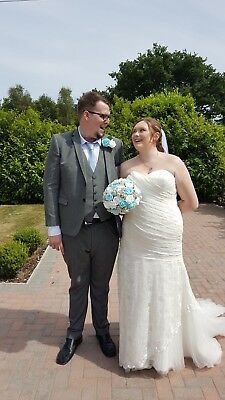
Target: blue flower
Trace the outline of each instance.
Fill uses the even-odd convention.
[[[110,193],[106,193],[104,196],[104,200],[108,201],[112,201],[113,199],[113,195]]]
[[[110,143],[110,139],[106,137],[102,139],[102,144],[104,147],[108,147]]]
[[[110,185],[112,189],[118,189],[120,185],[118,184],[120,183],[111,183],[111,185]]]
[[[113,148],[116,146],[116,142],[112,139],[111,140],[107,137],[104,137],[102,140],[102,144],[104,147],[108,147]]]
[[[119,206],[122,208],[126,208],[127,206],[127,202],[125,200],[121,200],[119,203]]]
[[[134,191],[133,188],[129,187],[125,187],[127,188],[124,188],[123,192],[126,194],[131,195],[129,194],[133,194]]]

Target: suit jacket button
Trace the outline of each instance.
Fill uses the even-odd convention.
[[[86,200],[85,198],[82,199],[84,203]]]

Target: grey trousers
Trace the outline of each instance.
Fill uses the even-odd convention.
[[[108,310],[108,300],[109,284],[118,248],[119,240],[118,233],[114,219],[111,219],[106,221],[90,225],[82,225],[80,232],[74,237],[63,234],[64,255],[64,259],[67,265],[71,283],[69,291],[69,320],[70,324],[67,331],[67,337],[76,339],[82,334],[88,305],[88,293],[90,287],[90,293],[92,313],[92,321],[97,334],[104,334],[109,332],[109,323],[107,318]]]

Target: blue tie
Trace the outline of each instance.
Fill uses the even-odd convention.
[[[93,171],[94,171],[97,163],[97,160],[95,150],[94,152],[95,145],[99,145],[96,143],[90,143],[86,142],[86,146],[88,150],[88,161],[90,166],[92,170]]]

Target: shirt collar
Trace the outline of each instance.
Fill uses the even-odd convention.
[[[81,130],[80,132],[80,127],[78,127],[78,132],[81,140],[81,144],[82,146],[87,143],[89,144],[92,143],[90,144],[94,144],[98,143],[100,147],[101,143],[101,138],[99,139],[97,139],[93,142],[89,142],[85,139],[84,138],[82,135]]]

